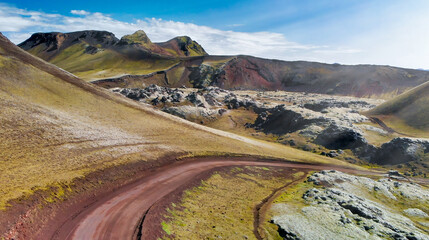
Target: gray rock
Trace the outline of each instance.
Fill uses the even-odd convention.
[[[247,97],[243,98],[239,97],[233,93],[229,93],[229,94],[225,96],[224,101],[225,105],[229,108],[227,109],[237,109],[241,107],[243,107],[247,109],[252,109],[259,112],[260,104],[258,103],[253,99],[249,97]]]
[[[429,215],[421,210],[417,208],[408,208],[410,209],[405,209],[404,212],[406,215],[416,217],[429,218]]]
[[[305,137],[312,138],[316,138],[323,130],[324,129],[319,126],[315,125],[309,125],[309,126],[299,131],[299,134]]]
[[[422,189],[416,184],[403,183],[396,188],[392,187],[396,181],[388,179],[383,179],[376,181],[368,178],[349,175],[332,170],[315,173],[308,178],[308,182],[312,182],[316,185],[324,185],[324,188],[311,188],[301,196],[307,205],[300,207],[287,203],[274,204],[272,208],[273,213],[272,222],[279,226],[279,233],[285,236],[292,236],[302,239],[418,239],[429,239],[428,235],[415,226],[411,220],[404,216],[392,211],[390,207],[366,198],[372,195],[372,190],[389,197],[396,199],[393,194],[425,203],[429,200],[429,191]],[[407,208],[406,212],[421,214],[422,211]],[[407,193],[406,188],[411,188]],[[421,196],[419,200],[416,195]]]
[[[218,113],[218,111],[196,106],[179,106],[177,107],[168,107],[161,109],[163,111],[170,114],[180,117],[184,119],[191,120],[197,118],[214,118]]]
[[[193,104],[198,107],[202,107],[206,108],[209,107],[209,106],[202,95],[201,95],[197,92],[190,92],[185,98]]]
[[[429,147],[429,140],[425,139],[420,139],[401,137],[399,137],[394,139],[389,142],[383,144],[377,151],[375,155],[372,159],[372,162],[379,164],[392,164],[390,165],[399,164],[419,160],[423,158],[428,159]]]
[[[288,109],[283,105],[279,105],[273,108],[269,109],[268,108],[265,112],[261,112],[255,122],[250,126],[258,130],[262,131],[266,133],[270,133],[280,135],[297,131],[308,127],[316,123],[325,123],[329,120],[322,118],[307,118],[300,113],[290,109]]]
[[[335,124],[331,124],[329,127],[324,130],[318,135],[314,141],[314,143],[321,145],[329,149],[350,149],[357,155],[362,158],[370,160],[375,153],[376,149],[374,146],[370,145],[359,131],[353,128],[339,126]]]

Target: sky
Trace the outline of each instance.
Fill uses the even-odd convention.
[[[154,1],[100,0],[47,1],[43,0],[0,0],[0,31],[17,44],[23,41],[36,32],[67,32],[85,30],[104,30],[112,32],[119,38],[139,30],[144,30],[153,42],[162,42],[177,36],[187,35],[202,45],[209,54],[218,55],[231,55],[242,54],[260,57],[293,61],[298,60],[348,64],[376,64],[429,70],[429,1],[425,0],[294,0],[190,0],[184,1],[158,0]]]

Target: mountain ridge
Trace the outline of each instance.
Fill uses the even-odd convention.
[[[112,33],[107,31],[86,30],[80,31],[66,33],[56,32],[40,33],[35,33],[28,39],[17,45],[27,51],[35,47],[40,46],[39,52],[44,52],[46,56],[42,54],[41,57],[46,60],[54,57],[56,53],[55,50],[63,50],[76,44],[83,42],[87,45],[86,49],[86,53],[95,54],[96,50],[109,49],[120,51],[122,46],[133,45],[140,47],[141,49],[154,54],[165,55],[165,57],[173,57],[207,55],[204,49],[196,42],[186,36],[182,37],[186,39],[185,41],[177,41],[177,39],[181,37],[176,37],[166,42],[158,43],[153,43],[151,41],[143,30],[139,30],[132,34],[126,35],[119,39]],[[171,43],[166,50],[161,46],[166,44],[166,43]],[[195,50],[190,54],[190,48]],[[46,47],[42,48],[44,43]],[[172,43],[179,44],[176,46]]]
[[[103,31],[88,31],[67,33],[71,38],[63,40],[63,35],[57,33],[55,40],[51,35],[39,33],[34,35],[19,45],[23,49],[56,65],[69,71],[82,78],[104,87],[140,87],[144,84],[149,84],[153,83],[170,87],[195,87],[216,86],[228,89],[257,90],[277,90],[294,91],[363,97],[390,98],[398,95],[429,80],[429,72],[425,71],[386,66],[362,64],[358,65],[347,65],[300,61],[286,61],[274,59],[266,59],[243,55],[229,56],[208,55],[200,45],[188,37],[177,37],[162,43],[152,43],[144,31],[140,30],[132,34],[124,36],[119,40],[113,34]]]

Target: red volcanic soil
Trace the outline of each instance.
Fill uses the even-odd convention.
[[[238,87],[246,89],[282,89],[282,84],[278,81],[269,80],[269,77],[264,76],[262,68],[258,65],[252,62],[247,59],[243,58],[244,59],[235,59],[229,62],[224,68],[225,72],[225,76],[217,80],[217,84],[223,88],[232,89]]]

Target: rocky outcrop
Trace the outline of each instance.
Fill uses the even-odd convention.
[[[429,218],[429,215],[421,210],[417,208],[409,208],[404,210],[404,214],[409,215],[407,216],[418,217],[425,218]]]
[[[324,130],[318,135],[314,141],[316,144],[321,145],[329,149],[350,149],[360,158],[368,161],[372,160],[377,148],[367,142],[367,141],[358,129],[353,128],[349,127],[340,126],[333,124]]]
[[[325,147],[329,149],[352,149],[361,147],[367,145],[365,138],[355,129],[339,126],[333,124],[320,133],[315,140],[315,144],[316,143]]]
[[[222,73],[222,69],[220,68],[216,68],[212,66],[206,64],[202,64],[196,67],[192,66],[186,68],[190,71],[189,76],[188,74],[189,82],[194,86],[192,87],[201,88],[207,87],[213,84],[213,79],[217,79],[218,75]]]
[[[151,85],[143,89],[136,88],[132,89],[126,88],[122,89],[116,88],[118,89],[113,89],[113,92],[117,92],[131,99],[138,101],[145,101],[150,102],[154,105],[157,105],[159,103],[177,103],[183,101],[185,96],[183,91],[178,89],[172,89],[155,85]]]
[[[152,85],[142,89],[117,89],[113,90],[133,99],[162,107],[163,111],[188,119],[213,119],[222,115],[228,109],[237,109],[242,108],[258,113],[256,120],[245,125],[267,134],[273,134],[281,136],[279,142],[293,146],[297,145],[296,140],[282,137],[288,134],[296,132],[308,141],[326,148],[331,151],[322,150],[321,154],[330,157],[338,157],[343,154],[342,149],[350,149],[356,157],[374,163],[383,165],[390,164],[390,165],[428,159],[429,153],[429,139],[396,138],[380,147],[373,146],[366,140],[364,132],[386,136],[387,132],[382,129],[362,123],[369,122],[368,118],[358,113],[356,109],[363,109],[373,107],[372,103],[366,101],[349,98],[317,95],[289,93],[285,96],[277,95],[270,103],[256,101],[254,97],[246,94],[239,94],[215,87],[208,87],[192,91],[185,94],[183,89],[174,89]],[[274,103],[280,98],[285,99],[294,104],[288,105]],[[175,106],[165,106],[165,104],[173,104],[188,105],[193,107]],[[324,106],[313,110],[308,109],[308,104],[315,106]],[[307,151],[313,149],[306,147]]]
[[[385,143],[377,150],[376,154],[373,158],[373,162],[379,164],[399,164],[424,159],[429,160],[429,140],[425,139],[418,139],[401,137],[393,139],[389,142]]]
[[[203,122],[206,120],[209,120],[214,119],[221,114],[218,110],[210,109],[202,107],[195,106],[191,106],[187,105],[188,106],[167,107],[162,108],[161,110],[165,112],[179,117],[184,119],[191,120],[199,120]]]
[[[262,112],[265,108],[262,107],[262,104],[259,103],[249,96],[242,98],[244,97],[238,97],[236,94],[232,93],[228,93],[230,94],[226,95],[223,102],[227,107],[229,109],[237,109],[242,107],[247,109],[250,110],[250,109],[256,112]]]
[[[419,225],[423,225],[428,221],[420,217],[424,212],[420,209],[408,209],[404,211],[408,215],[417,213],[417,218],[410,219],[402,214],[399,207],[386,204],[385,198],[401,201],[400,205],[409,205],[408,201],[412,200],[414,204],[424,205],[429,199],[429,191],[416,184],[404,183],[387,179],[373,180],[368,178],[354,176],[331,170],[315,173],[308,178],[308,182],[314,183],[314,188],[310,187],[302,196],[303,206],[290,203],[275,203],[271,209],[274,214],[271,221],[279,226],[279,235],[284,236],[294,236],[286,239],[393,239],[429,239],[429,235],[416,225],[417,220]],[[370,199],[366,196],[376,196]]]
[[[206,101],[204,97],[198,92],[190,92],[186,97],[187,100],[193,104],[199,107],[201,107],[205,108],[209,107],[209,105]],[[213,100],[212,103],[214,104]]]
[[[132,89],[128,88],[116,88],[111,90],[134,100],[144,102],[158,107],[165,112],[192,121],[202,122],[205,120],[211,120],[222,115],[225,111],[223,101],[230,92],[214,87],[210,87],[186,93],[181,89],[173,89],[166,87],[161,87],[153,84],[143,89],[137,88]]]
[[[280,135],[297,131],[305,128],[315,123],[320,124],[327,123],[329,120],[322,118],[306,118],[300,113],[287,108],[283,105],[279,105],[275,107],[261,112],[258,117],[254,123],[248,126],[264,132],[265,133],[270,133]]]
[[[303,107],[314,111],[321,112],[326,109],[329,108],[351,108],[353,104],[354,105],[364,109],[365,108],[372,108],[376,106],[364,101],[337,101],[333,99],[331,100],[324,100],[319,102],[315,102],[305,103]]]

